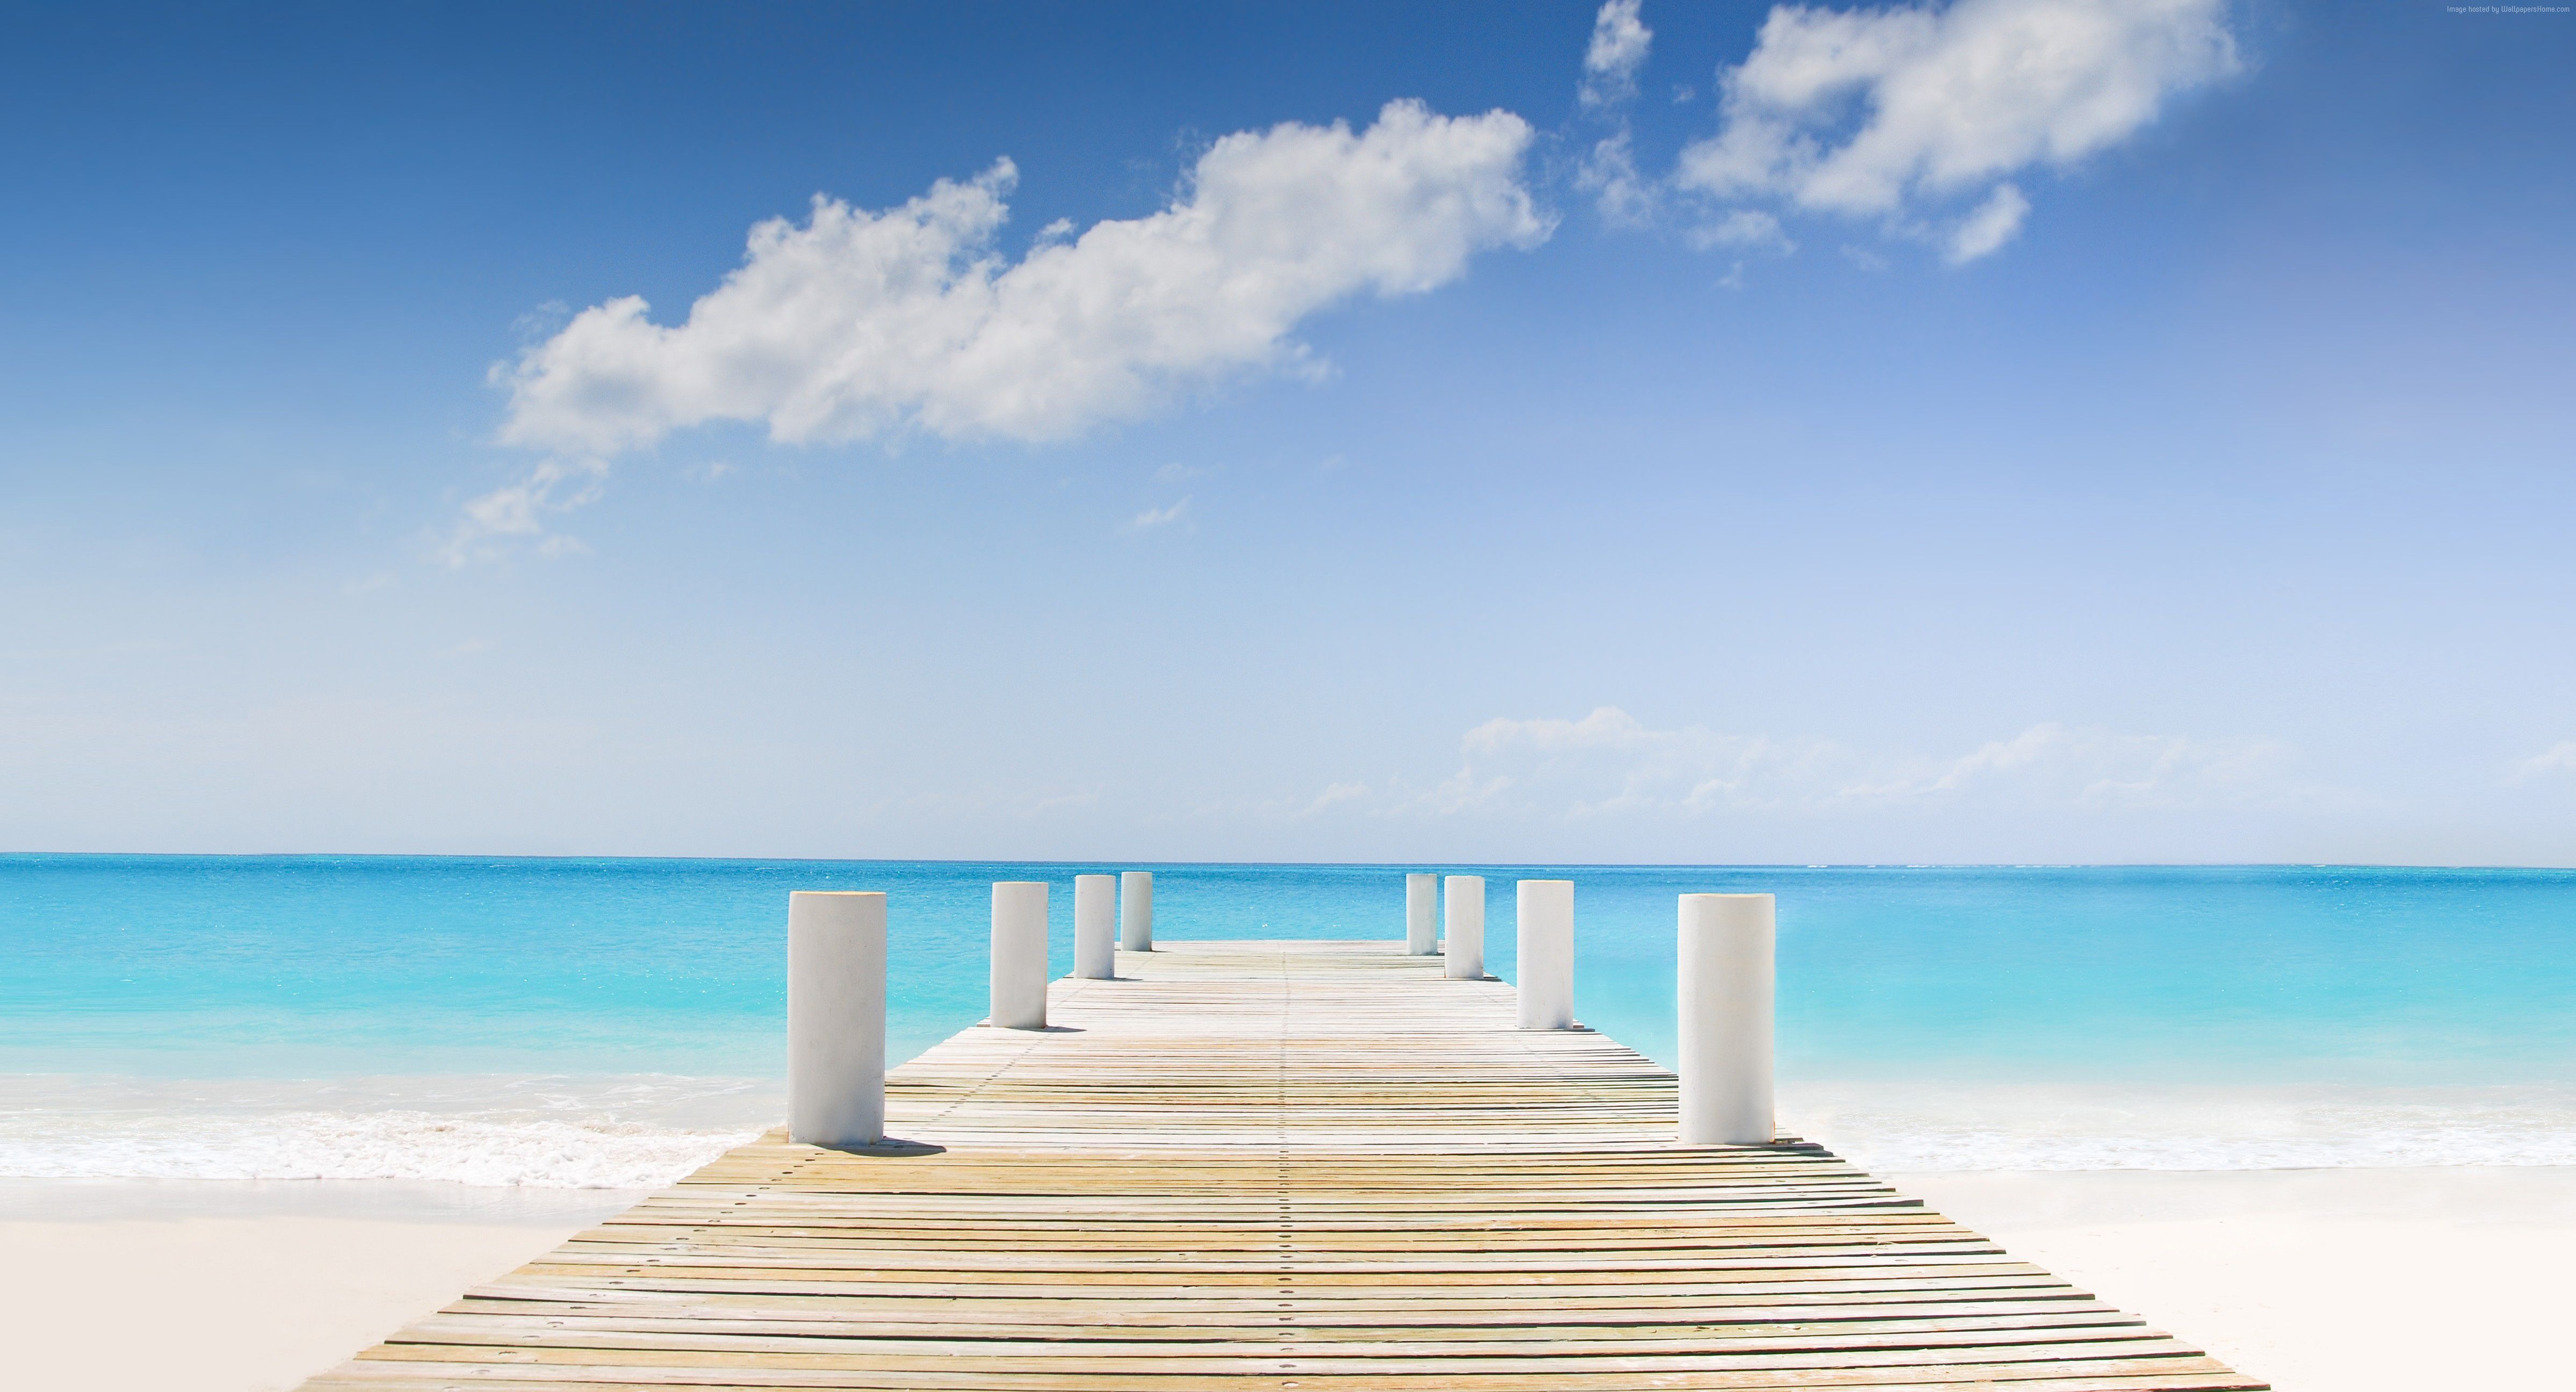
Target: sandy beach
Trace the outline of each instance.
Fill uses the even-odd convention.
[[[273,1392],[295,1386],[483,1280],[518,1266],[641,1196],[627,1191],[492,1189],[388,1181],[320,1182],[15,1181],[0,1185],[0,1349],[0,1382],[14,1388],[165,1389],[169,1392]]]
[[[2288,1392],[2356,1392],[2465,1386],[2536,1389],[2571,1385],[2559,1336],[2572,1284],[2560,1255],[2576,1236],[2576,1170],[2561,1167],[2178,1172],[2001,1172],[1891,1175],[1891,1182],[2004,1246]]]
[[[2576,1237],[2576,1172],[2555,1168],[2196,1172],[1949,1173],[1893,1176],[1899,1186],[2037,1262],[2289,1392],[2353,1392],[2449,1385],[2551,1387],[2564,1366],[2548,1341],[2570,1288],[2554,1256]],[[488,1190],[402,1183],[230,1184],[19,1182],[0,1188],[0,1250],[7,1253],[0,1319],[10,1385],[171,1392],[262,1392],[291,1387],[482,1280],[520,1264],[638,1197],[623,1191]]]

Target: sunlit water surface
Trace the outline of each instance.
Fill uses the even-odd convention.
[[[991,881],[1050,881],[1057,971],[1069,966],[1072,875],[1134,866],[999,863],[0,855],[0,1177],[397,1178],[566,1186],[664,1183],[782,1110],[785,898],[790,889],[876,889],[889,893],[891,1055],[903,1059],[981,1017]],[[1488,968],[1513,977],[1512,881],[1568,877],[1577,883],[1577,1008],[1582,1020],[1668,1062],[1674,1038],[1675,895],[1696,890],[1777,894],[1782,1122],[1882,1168],[2227,1168],[2334,1165],[2576,1163],[2576,872],[2351,868],[1418,867],[1482,872],[1489,882]],[[1403,930],[1401,867],[1155,865],[1158,937],[1398,938]]]

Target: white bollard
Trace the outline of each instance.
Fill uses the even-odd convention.
[[[1485,898],[1483,877],[1453,875],[1445,878],[1445,975],[1452,979],[1481,979],[1485,976],[1483,947]]]
[[[995,882],[992,888],[992,922],[990,984],[990,1024],[997,1028],[1043,1030],[1046,1026],[1048,971],[1048,885],[1043,882]]]
[[[1775,899],[1771,894],[1681,894],[1679,897],[1679,962],[1680,1142],[1686,1145],[1757,1145],[1776,1139],[1773,1092]]]
[[[1520,1029],[1563,1030],[1574,1027],[1573,992],[1573,920],[1574,886],[1571,880],[1524,880],[1517,885],[1517,1024]]]
[[[1121,874],[1121,946],[1128,951],[1152,951],[1153,891],[1152,872],[1128,871]]]
[[[1106,873],[1075,876],[1074,939],[1074,978],[1113,979],[1115,974],[1115,877]]]
[[[1435,906],[1437,876],[1430,873],[1407,873],[1406,878],[1406,950],[1409,955],[1433,955],[1439,950]]]
[[[790,895],[788,962],[788,1121],[791,1142],[842,1147],[874,1145],[885,1137],[886,895],[879,892],[796,892]]]

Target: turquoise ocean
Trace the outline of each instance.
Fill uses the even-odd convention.
[[[1512,881],[1560,877],[1576,882],[1578,1016],[1659,1060],[1672,1058],[1676,894],[1761,890],[1777,894],[1782,1124],[1886,1170],[2576,1164],[2576,871],[2314,868],[1420,866],[0,855],[0,1178],[412,1179],[480,1185],[630,1186],[665,1182],[782,1114],[785,905],[791,889],[872,889],[889,893],[891,1057],[904,1059],[981,1017],[991,881],[1049,881],[1057,972],[1069,966],[1073,874],[1153,869],[1158,938],[1401,938],[1405,868],[1487,876],[1489,969],[1513,976]]]

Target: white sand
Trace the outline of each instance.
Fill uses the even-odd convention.
[[[2547,1346],[2576,1290],[2560,1256],[2576,1238],[2576,1170],[2532,1168],[2165,1173],[2139,1172],[1892,1175],[1896,1184],[2030,1259],[2290,1392],[2348,1392],[2452,1386],[2506,1389],[2576,1387],[2576,1373]],[[221,1392],[287,1388],[634,1201],[633,1193],[468,1190],[458,1186],[350,1183],[289,1185],[16,1182],[0,1187],[0,1381],[14,1387]]]
[[[291,1184],[15,1182],[0,1189],[0,1385],[7,1388],[256,1392],[290,1388],[453,1299],[463,1289],[518,1266],[637,1198],[631,1193],[567,1191],[530,1195],[437,1192],[454,1186],[358,1183]]]
[[[2288,1392],[2371,1392],[2449,1387],[2512,1389],[2576,1388],[2576,1369],[2562,1348],[2576,1285],[2563,1256],[2576,1241],[2576,1169],[2534,1167],[2359,1170],[1913,1174],[1888,1177],[1893,1184],[2032,1261]]]

